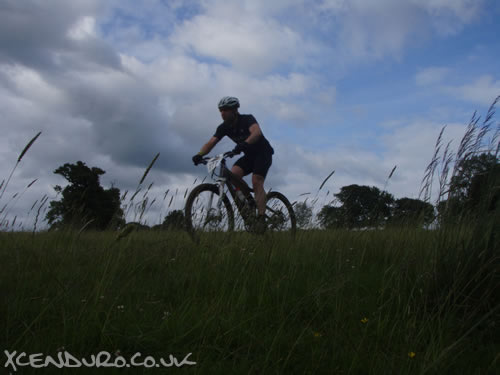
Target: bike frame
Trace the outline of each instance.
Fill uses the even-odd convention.
[[[211,176],[218,186],[219,194],[217,205],[216,204],[217,210],[216,214],[220,215],[221,206],[224,194],[224,187],[226,187],[236,205],[238,211],[244,220],[245,221],[248,219],[249,211],[245,209],[246,203],[250,206],[251,210],[250,212],[255,212],[256,204],[254,197],[252,195],[252,189],[247,185],[245,181],[232,173],[226,166],[226,157],[230,156],[230,153],[225,153],[212,158],[203,159],[208,164],[212,162],[220,164],[211,170]],[[236,188],[239,188],[243,193],[245,197],[245,202],[240,201],[236,195]],[[213,195],[212,193],[207,204],[209,208],[212,207],[213,199]],[[215,173],[215,169],[219,169],[218,173]]]

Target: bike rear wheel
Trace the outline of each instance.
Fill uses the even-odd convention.
[[[234,230],[234,212],[227,196],[224,194],[220,203],[220,207],[217,207],[219,203],[219,189],[217,185],[205,183],[199,185],[193,189],[186,200],[185,211],[185,218],[186,228],[190,233],[201,232],[222,232]]]
[[[267,231],[274,232],[288,232],[294,236],[296,232],[296,217],[292,206],[286,197],[282,194],[278,192],[271,192],[267,195],[266,208],[266,221]]]

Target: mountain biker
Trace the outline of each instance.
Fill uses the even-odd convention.
[[[232,152],[236,154],[244,153],[244,156],[238,159],[232,167],[231,172],[240,178],[252,173],[252,183],[258,212],[257,231],[262,233],[265,229],[265,219],[266,195],[264,188],[264,182],[268,171],[272,163],[272,156],[275,152],[266,138],[265,138],[257,121],[252,114],[240,114],[238,110],[240,106],[239,100],[235,97],[225,96],[219,101],[218,106],[223,122],[217,128],[215,133],[201,149],[192,159],[195,165],[200,163],[204,155],[208,154],[217,143],[226,135],[236,143],[236,145]]]

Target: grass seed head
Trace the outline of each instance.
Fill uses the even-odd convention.
[[[23,157],[36,140],[41,134],[43,132],[39,132],[25,147],[18,158],[17,162],[19,163],[22,159]]]
[[[160,153],[158,153],[151,162],[147,168],[139,183],[139,185],[141,185],[145,179],[149,172],[152,167],[160,155]]]

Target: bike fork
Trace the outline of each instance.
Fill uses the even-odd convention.
[[[221,211],[221,207],[224,191],[224,185],[222,181],[218,181],[219,196],[215,208],[213,207],[212,206],[214,195],[216,193],[211,193],[208,201],[206,210],[207,212],[207,216],[205,225],[207,224],[210,219],[212,213],[215,209],[214,216],[215,217],[220,217]]]

